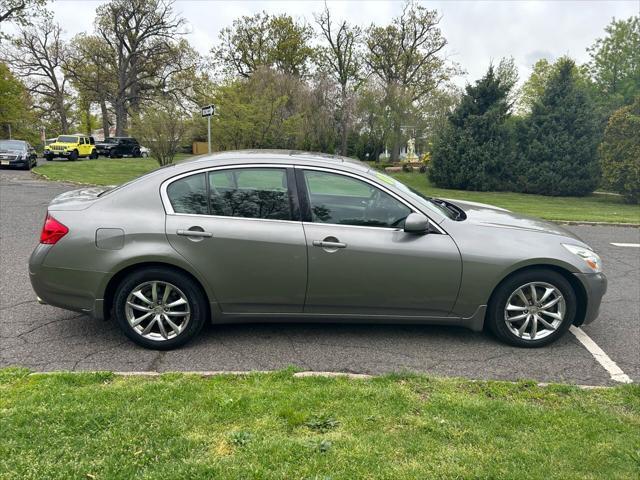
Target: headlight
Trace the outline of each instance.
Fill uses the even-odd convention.
[[[562,244],[568,251],[580,257],[593,272],[598,273],[602,271],[602,262],[600,258],[596,253],[589,249],[585,247],[581,247],[576,245],[566,244]]]

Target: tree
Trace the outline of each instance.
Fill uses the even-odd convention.
[[[588,49],[591,59],[588,65],[588,70],[597,88],[599,96],[605,99],[614,109],[624,104],[630,104],[636,96],[640,95],[640,17],[636,16],[623,20],[614,20],[605,28],[606,36],[596,40],[594,44]]]
[[[640,95],[632,105],[617,110],[610,118],[604,135],[604,139],[599,148],[604,181],[606,186],[623,195],[626,202],[631,203],[638,203],[640,199]]]
[[[167,98],[158,102],[153,106],[146,109],[133,122],[133,132],[139,141],[150,148],[151,156],[162,166],[172,163],[184,138],[186,130],[186,123],[180,111],[176,108],[171,99]]]
[[[116,71],[115,59],[112,55],[108,44],[99,36],[82,33],[73,38],[69,45],[67,57],[63,69],[82,98],[86,108],[91,111],[91,105],[95,102],[100,106],[101,122],[105,138],[109,138],[110,120],[110,114],[108,104],[113,102],[117,88],[115,69]],[[85,113],[85,118],[91,118]]]
[[[340,101],[337,107],[339,112],[340,121],[341,155],[347,155],[347,143],[349,132],[349,125],[353,103],[352,95],[361,81],[361,53],[358,47],[361,35],[359,27],[350,25],[345,21],[337,25],[333,24],[328,7],[326,5],[323,13],[316,17],[316,21],[328,46],[318,48],[318,57],[320,65],[326,69],[339,85],[340,89]]]
[[[211,50],[217,65],[223,72],[232,75],[237,75],[247,78],[259,68],[266,67],[274,69],[281,73],[297,76],[303,76],[307,74],[309,66],[309,61],[313,53],[309,43],[313,35],[313,31],[308,25],[294,21],[292,17],[285,14],[271,16],[263,11],[252,16],[244,16],[235,20],[232,25],[221,30],[219,34],[221,45]]]
[[[13,137],[22,138],[33,141],[37,138],[37,134],[33,129],[34,120],[31,107],[32,107],[29,95],[23,83],[12,74],[6,64],[0,62],[0,138],[9,138],[9,131]]]
[[[298,109],[302,102],[304,84],[292,77],[264,67],[249,78],[229,80],[218,87],[212,101],[220,111],[213,121],[212,132],[215,143],[222,149],[259,148],[294,148],[303,135],[302,114]]]
[[[47,0],[0,0],[0,25],[4,22],[15,22],[22,26],[30,25],[32,19],[42,13],[42,8],[47,2]]]
[[[600,171],[597,156],[597,146],[600,136],[598,119],[587,91],[580,83],[576,65],[572,60],[564,58],[559,61],[557,69],[546,83],[542,97],[533,104],[531,115],[520,125],[518,138],[521,148],[520,157],[519,187],[523,192],[550,195],[582,196],[591,193],[600,183]]]
[[[486,74],[473,85],[467,85],[459,105],[449,117],[448,123],[436,138],[433,148],[429,177],[438,187],[472,190],[507,190],[513,187],[511,164],[513,158],[509,131],[506,123],[510,115],[509,94],[513,84],[503,73],[499,75],[491,65]]]
[[[113,98],[116,121],[116,135],[123,135],[127,129],[130,110],[135,113],[139,110],[143,101],[151,97],[169,94],[168,87],[173,76],[194,66],[184,62],[189,59],[190,55],[185,55],[185,44],[176,39],[185,33],[185,20],[174,13],[172,7],[174,2],[167,0],[113,0],[97,8],[96,32],[106,43],[114,60],[116,87]]]
[[[438,26],[440,18],[435,10],[428,10],[424,7],[413,2],[406,3],[400,16],[393,19],[390,25],[383,27],[372,25],[367,31],[366,41],[367,51],[365,62],[372,73],[382,84],[385,91],[385,104],[391,110],[392,128],[392,160],[398,160],[402,138],[402,126],[412,105],[421,101],[458,71],[454,66],[448,65],[441,53],[447,43]]]
[[[68,116],[70,93],[67,88],[68,80],[64,74],[62,67],[65,61],[66,45],[61,37],[62,31],[61,26],[55,23],[49,18],[45,18],[32,26],[22,27],[10,46],[2,50],[2,56],[20,78],[25,79],[25,83],[29,91],[40,104],[36,107],[46,116],[52,112],[55,116],[61,133],[68,133],[69,125]]]

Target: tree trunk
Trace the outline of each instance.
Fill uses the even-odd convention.
[[[102,126],[104,134],[104,139],[106,140],[110,135],[110,127],[109,122],[108,111],[106,103],[103,99],[100,103],[102,120]]]
[[[124,98],[117,98],[115,104],[116,128],[115,136],[124,136],[126,132],[127,128],[127,121],[128,117],[127,114],[127,110]]]
[[[346,90],[346,86],[342,85],[341,98],[342,107],[341,116],[341,155],[346,157],[347,153],[348,129],[348,108],[346,103],[347,97]]]
[[[391,162],[396,162],[400,159],[401,137],[401,129],[400,125],[394,125],[391,154]]]
[[[67,134],[69,129],[67,117],[64,105],[64,95],[58,94],[56,101],[56,108],[60,121],[61,134]]]

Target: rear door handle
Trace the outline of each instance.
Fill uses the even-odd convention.
[[[212,237],[213,235],[212,233],[204,231],[194,230],[184,230],[180,229],[176,231],[177,235],[183,236],[194,237]]]
[[[331,249],[344,248],[348,247],[346,243],[329,241],[325,241],[315,240],[311,243],[316,247],[326,248]]]

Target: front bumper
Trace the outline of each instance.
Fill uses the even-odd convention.
[[[600,309],[601,301],[607,290],[608,281],[604,273],[589,273],[585,274],[581,273],[574,273],[575,276],[580,282],[584,288],[586,295],[586,304],[583,324],[588,324],[592,322],[598,317]]]
[[[44,155],[45,157],[50,156],[48,157],[59,158],[66,158],[72,155],[72,151],[63,151],[45,150]]]

